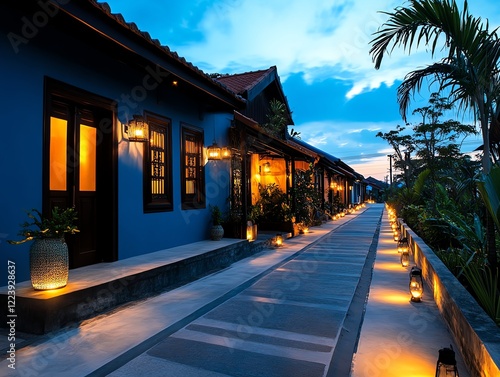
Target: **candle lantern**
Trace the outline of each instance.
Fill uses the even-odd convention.
[[[436,372],[435,376],[438,377],[449,377],[447,376],[457,377],[459,376],[458,371],[456,364],[455,353],[451,345],[450,344],[450,348],[443,348],[438,351],[439,354],[436,367]]]
[[[396,229],[393,233],[394,238],[394,242],[395,241],[397,242],[400,238],[399,232]]]
[[[402,252],[401,255],[401,263],[402,267],[408,267],[410,262],[409,252]]]
[[[411,301],[416,302],[420,302],[423,294],[424,289],[422,275],[422,270],[416,266],[413,266],[410,271],[410,277],[409,290],[411,294]]]
[[[254,239],[253,229],[253,225],[247,225],[246,230],[246,237],[248,241],[253,241]]]
[[[408,253],[409,251],[409,247],[407,238],[402,238],[398,239],[398,243],[397,250],[398,248],[398,253]]]
[[[282,246],[283,242],[283,236],[281,234],[277,234],[275,238],[275,246],[278,247]]]

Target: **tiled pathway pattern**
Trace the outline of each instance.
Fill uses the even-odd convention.
[[[111,376],[134,376],[140,371],[149,375],[160,376],[216,376],[223,375],[247,377],[260,376],[272,377],[299,376],[310,377],[326,375],[343,321],[357,285],[382,212],[380,207],[372,207],[307,248],[301,253],[232,298],[170,336],[128,364],[114,372]]]

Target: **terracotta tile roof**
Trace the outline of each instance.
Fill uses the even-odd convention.
[[[100,2],[97,0],[87,0],[87,1],[116,22],[143,38],[146,43],[156,46],[158,48],[169,57],[177,61],[190,70],[209,81],[216,86],[221,88],[239,100],[245,102],[245,99],[240,96],[235,92],[223,85],[218,81],[214,79],[197,67],[173,51],[167,46],[161,44],[159,40],[152,38],[148,32],[141,31],[135,23],[126,21],[121,13],[112,13],[111,8],[107,2]]]
[[[243,95],[244,92],[254,87],[261,81],[271,72],[276,68],[271,66],[269,69],[263,70],[253,71],[244,73],[229,75],[224,75],[217,78],[216,80],[225,85],[227,88],[240,95]]]

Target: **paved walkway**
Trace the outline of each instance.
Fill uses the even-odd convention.
[[[77,327],[40,337],[31,345],[18,350],[16,374],[7,368],[7,361],[0,362],[0,375],[39,376],[135,376],[139,375],[175,377],[268,376],[304,377],[325,376],[347,376],[350,368],[350,355],[344,362],[348,373],[337,375],[338,351],[344,337],[353,337],[357,331],[343,335],[355,295],[370,251],[373,247],[383,209],[383,205],[370,205],[362,212],[312,229],[312,233],[287,240],[283,248],[268,250],[234,264],[224,270],[173,290],[86,322]],[[387,261],[377,258],[372,285],[358,351],[355,356],[353,373],[356,377],[387,376],[417,376],[417,374],[387,373],[406,364],[435,365],[438,349],[453,343],[430,298],[419,304],[409,304],[405,269],[386,266],[398,258],[394,243],[387,240],[388,224],[383,221],[379,250]],[[398,304],[388,299],[388,289],[393,289],[398,283],[402,286]],[[391,340],[411,339],[394,349]],[[397,274],[402,281],[389,280],[388,274]],[[439,330],[439,341],[428,335]],[[404,310],[407,306],[419,312],[415,315]],[[427,367],[419,376],[432,375]],[[461,368],[460,376],[468,376]]]
[[[400,256],[397,251],[386,212],[384,212],[370,291],[357,352],[354,356],[352,377],[372,377],[435,376],[436,365],[439,349],[452,345],[455,351],[460,377],[465,377],[469,375],[452,337],[440,315],[429,287],[425,286],[422,302],[418,303],[410,302],[408,288],[410,267],[414,265],[413,260],[408,268],[403,268],[400,263]]]

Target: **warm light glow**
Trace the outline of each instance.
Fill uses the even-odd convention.
[[[394,241],[398,241],[400,237],[399,238],[399,233],[398,231],[394,231]]]
[[[212,145],[207,148],[208,160],[220,160],[221,158],[221,150],[218,146],[216,142],[214,141]]]
[[[401,263],[402,267],[408,267],[410,262],[409,252],[403,252],[401,255]]]
[[[403,291],[392,289],[384,289],[380,288],[370,293],[370,300],[387,304],[396,305],[408,305],[408,297],[406,292],[406,295]]]
[[[128,123],[128,133],[129,141],[142,142],[146,142],[149,136],[148,133],[148,125],[145,121],[142,116],[134,115],[132,120]]]
[[[271,164],[269,162],[265,162],[267,163],[264,163],[263,168],[263,173],[266,174],[270,174],[271,172]]]
[[[49,155],[50,160],[49,167],[50,171],[49,178],[49,182],[50,190],[65,191],[67,187],[67,181],[66,183],[67,173],[66,169],[67,167],[67,121],[59,118],[51,117],[50,120],[50,150]]]
[[[276,235],[275,240],[275,246],[279,247],[282,246],[283,242],[283,236],[281,234],[277,234],[279,235]]]
[[[231,150],[227,147],[222,147],[221,150],[221,155],[222,159],[230,159],[231,157]]]
[[[254,240],[253,227],[252,225],[248,225],[246,229],[246,237],[248,241],[252,241]]]
[[[420,301],[421,297],[422,297],[424,288],[423,285],[422,274],[421,270],[417,267],[416,266],[411,268],[410,275],[410,279],[409,288],[412,298],[411,296],[412,301]]]
[[[375,270],[397,271],[400,271],[400,267],[397,263],[391,262],[377,262],[374,267]]]
[[[80,180],[79,185],[80,191],[96,191],[96,154],[97,132],[96,128],[83,125],[80,125],[80,149],[79,153],[80,163],[79,167],[80,175]]]

